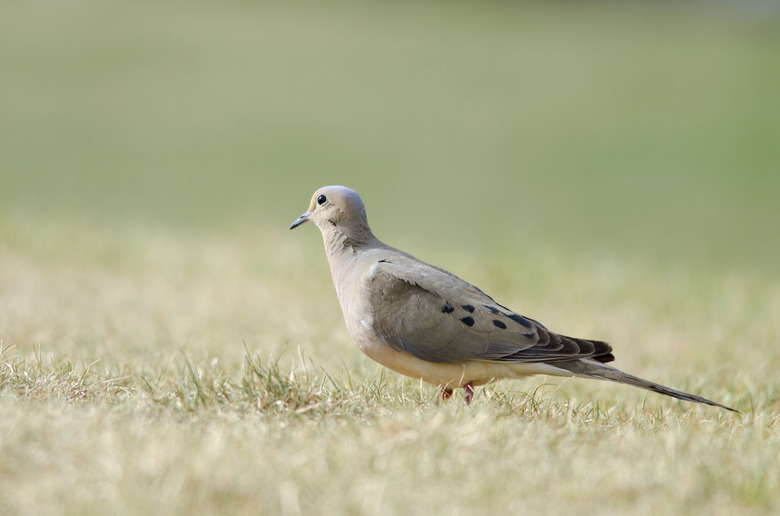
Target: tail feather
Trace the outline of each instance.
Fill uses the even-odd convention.
[[[721,408],[737,413],[740,411],[702,397],[677,390],[631,375],[615,368],[592,360],[583,359],[574,361],[556,362],[555,366],[569,371],[577,376],[608,381],[625,384],[666,395],[677,399],[704,404]]]

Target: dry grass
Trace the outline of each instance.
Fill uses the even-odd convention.
[[[780,453],[776,339],[779,285],[741,275],[669,270],[676,281],[657,282],[660,271],[618,263],[590,263],[574,270],[552,259],[525,258],[538,276],[527,282],[506,270],[500,258],[492,261],[482,279],[512,305],[537,305],[536,314],[568,323],[568,330],[604,336],[616,343],[619,365],[636,373],[726,402],[745,412],[742,417],[600,382],[503,382],[480,390],[469,408],[456,399],[440,404],[435,389],[386,373],[362,357],[346,336],[322,258],[303,251],[314,235],[265,235],[281,242],[275,254],[262,253],[262,242],[241,232],[195,238],[136,230],[106,231],[94,227],[69,233],[67,240],[80,244],[51,257],[64,228],[54,223],[27,226],[12,217],[4,226],[0,265],[3,344],[0,361],[0,510],[5,514],[271,513],[276,514],[338,513],[383,514],[542,512],[661,513],[778,512],[779,469],[775,459]],[[453,268],[470,269],[469,256]]]

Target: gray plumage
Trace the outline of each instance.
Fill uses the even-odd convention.
[[[345,187],[329,186],[316,191],[307,211],[292,224],[291,229],[312,220],[321,230],[333,279],[349,333],[358,345],[369,357],[397,372],[440,386],[447,397],[453,388],[464,387],[470,402],[472,387],[503,378],[517,378],[534,374],[587,377],[631,385],[680,399],[735,410],[704,398],[672,389],[628,374],[606,364],[614,360],[611,346],[605,342],[564,336],[550,331],[539,322],[516,313],[499,304],[475,286],[442,269],[425,263],[378,240],[369,228],[363,203],[357,193]]]

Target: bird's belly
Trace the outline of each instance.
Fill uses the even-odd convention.
[[[520,363],[507,363],[470,360],[452,363],[438,363],[422,360],[407,352],[395,350],[375,336],[364,335],[354,339],[361,350],[371,359],[396,372],[431,384],[448,388],[458,388],[469,382],[475,385],[482,385],[503,378],[515,379],[537,374],[545,374],[557,376],[572,376],[571,372],[560,369],[548,364],[536,362]]]

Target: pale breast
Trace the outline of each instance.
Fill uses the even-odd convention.
[[[572,376],[571,372],[541,362],[519,363],[507,363],[480,361],[467,361],[455,363],[436,363],[422,360],[404,351],[396,351],[379,338],[367,326],[364,330],[351,335],[361,351],[374,361],[396,372],[412,378],[419,379],[434,385],[450,388],[460,387],[469,382],[476,386],[486,384],[499,379],[516,379],[538,374],[544,374],[556,376]]]

